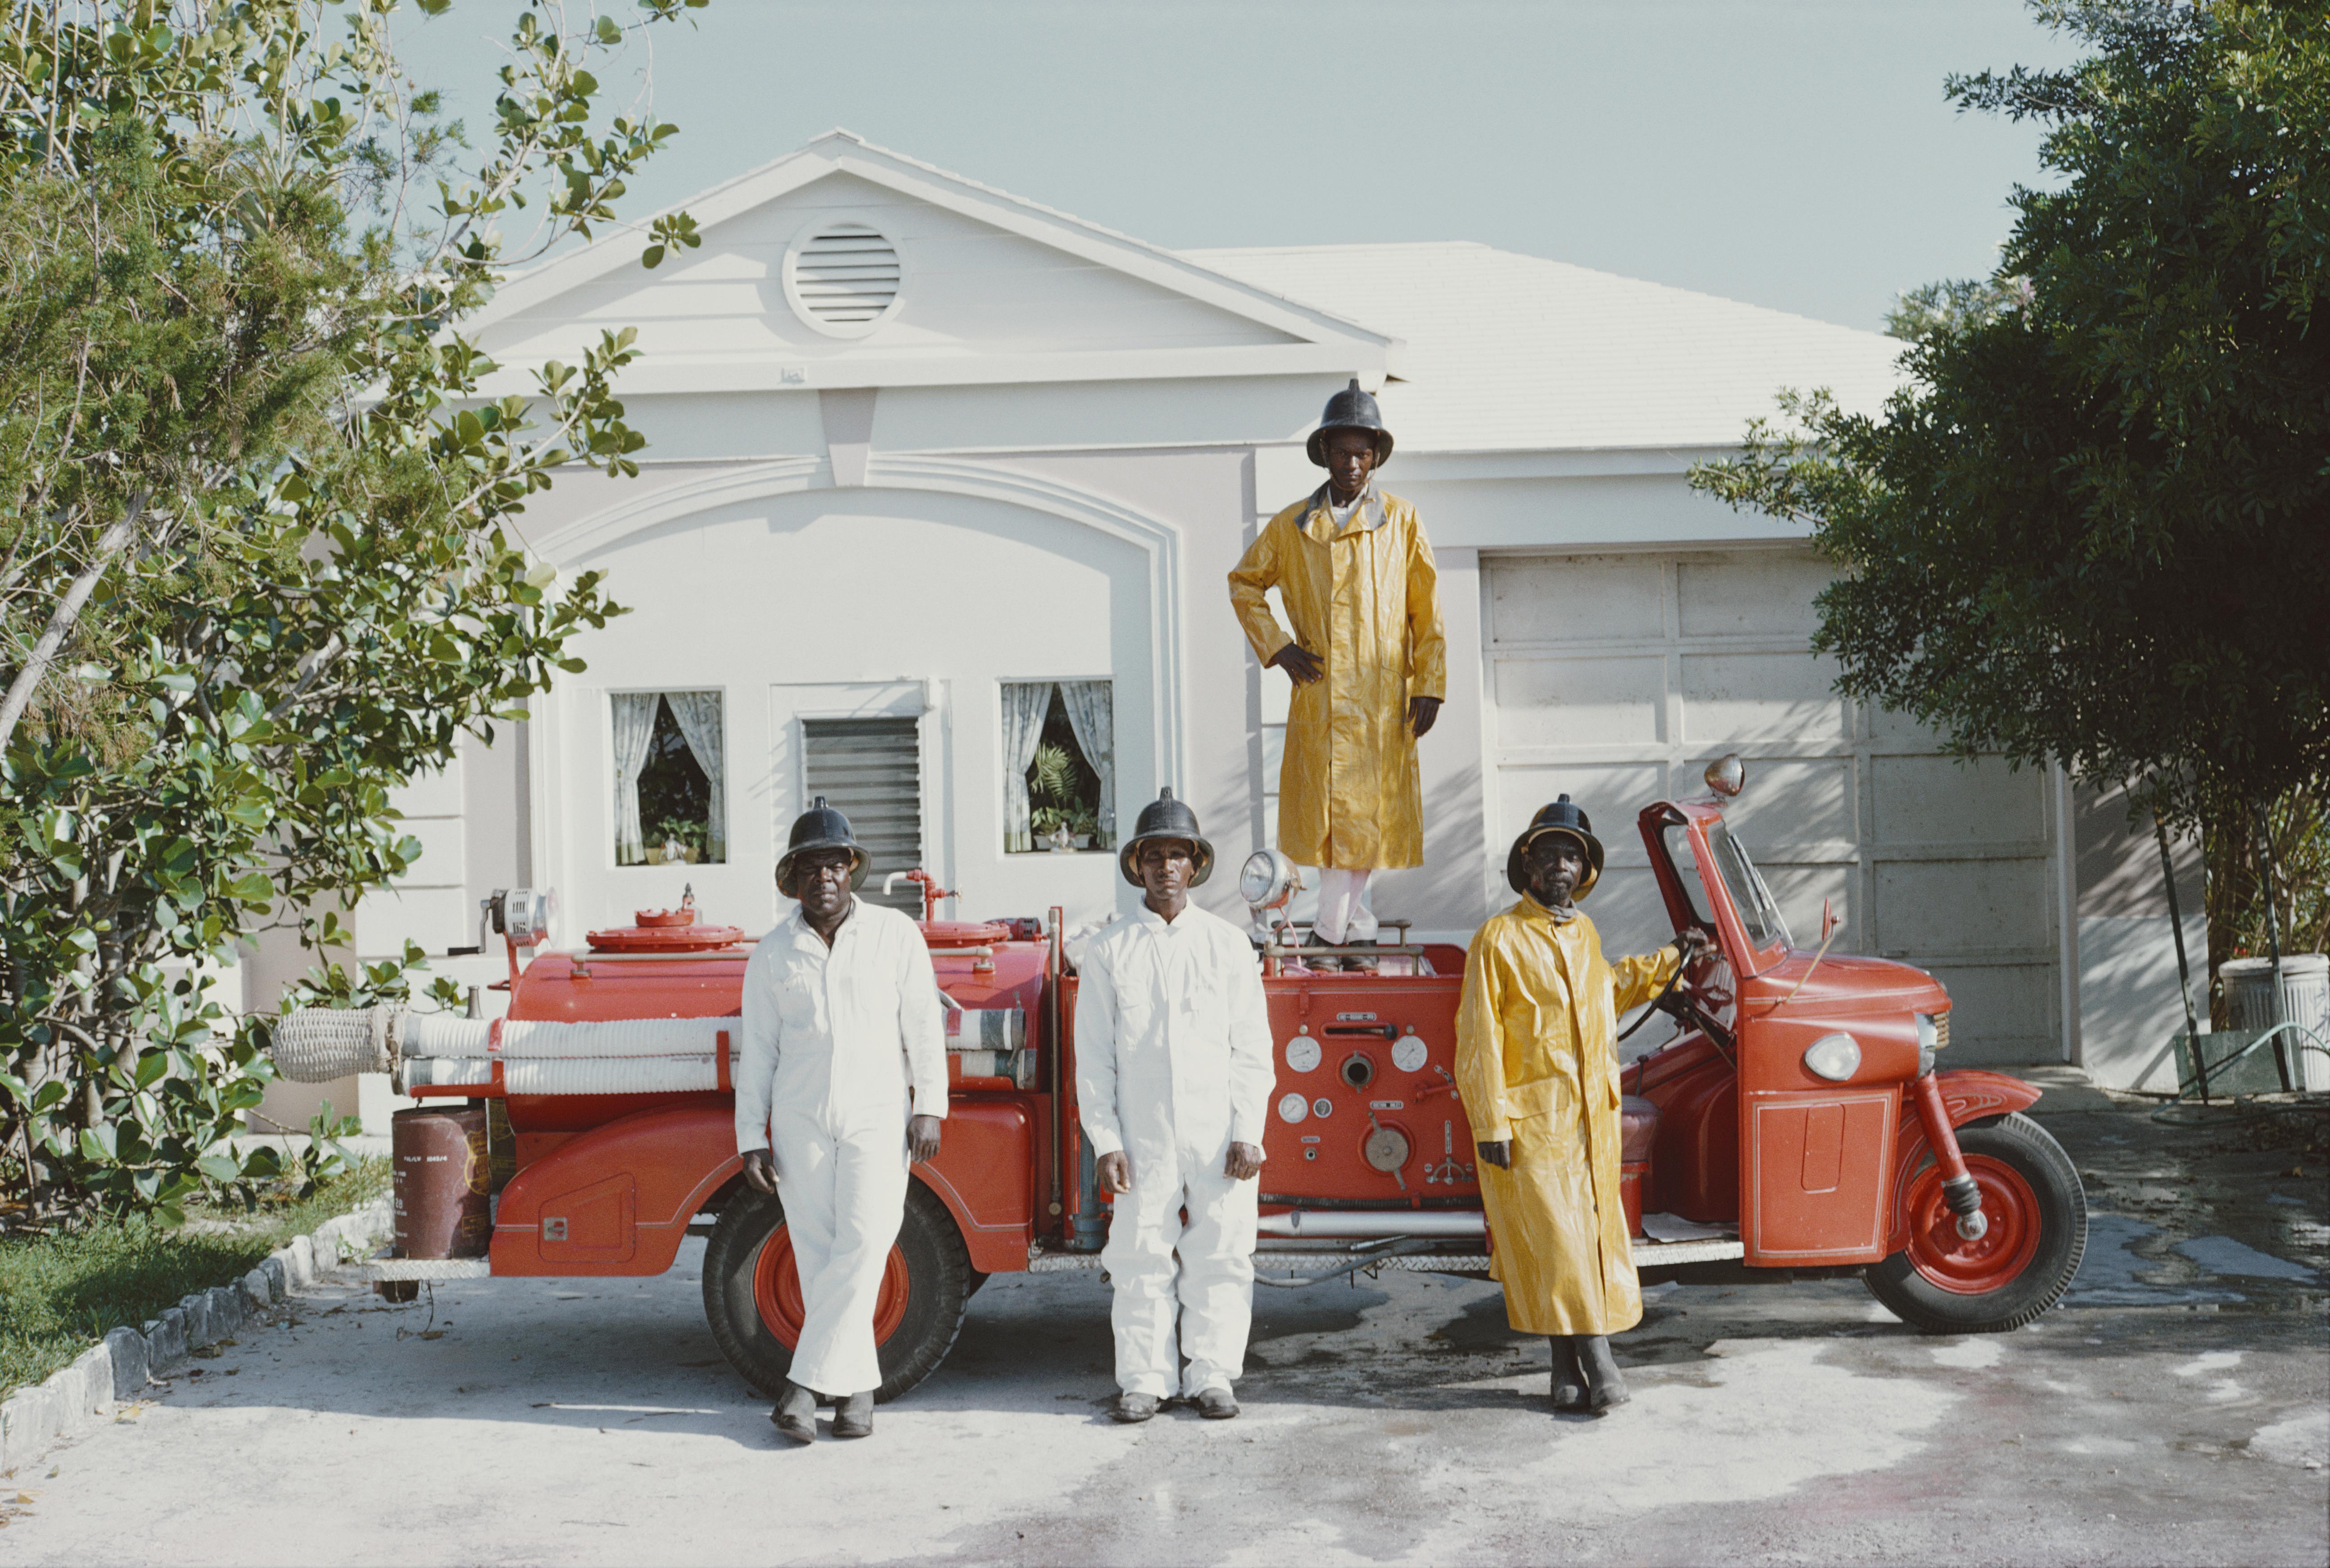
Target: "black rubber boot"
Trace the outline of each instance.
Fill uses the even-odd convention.
[[[772,1412],[771,1419],[781,1433],[796,1443],[810,1443],[815,1440],[816,1396],[813,1392],[797,1384],[788,1382],[782,1394]]]
[[[1377,973],[1379,967],[1378,959],[1373,955],[1346,954],[1342,960],[1344,970],[1350,972]],[[1342,945],[1356,949],[1371,949],[1377,945],[1374,939],[1350,939]]]
[[[855,1439],[871,1436],[876,1392],[865,1391],[848,1396],[837,1403],[832,1428],[833,1435],[838,1439]]]
[[[1596,1414],[1631,1399],[1631,1393],[1614,1357],[1606,1336],[1575,1336],[1578,1365],[1587,1391],[1586,1409]]]
[[[1587,1407],[1588,1392],[1581,1374],[1574,1337],[1568,1336],[1551,1336],[1549,1339],[1552,1358],[1551,1395],[1552,1407],[1558,1412],[1584,1412]]]

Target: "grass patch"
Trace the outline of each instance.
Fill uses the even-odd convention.
[[[232,1230],[195,1223],[175,1230],[148,1217],[96,1220],[58,1234],[17,1236],[0,1241],[0,1396],[41,1381],[70,1363],[115,1326],[138,1327],[194,1291],[230,1283],[288,1241],[388,1191],[390,1162],[374,1157],[356,1161],[351,1172],[324,1184],[309,1198],[263,1204],[257,1212],[189,1209],[190,1222],[224,1222]]]

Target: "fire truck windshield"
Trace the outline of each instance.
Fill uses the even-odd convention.
[[[1729,834],[1727,824],[1719,821],[1710,825],[1706,835],[1720,874],[1750,940],[1760,949],[1776,944],[1792,945],[1790,934],[1772,893],[1745,850]]]

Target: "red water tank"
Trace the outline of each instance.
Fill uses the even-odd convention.
[[[737,926],[698,924],[691,894],[678,910],[638,910],[633,927],[590,931],[587,936],[588,946],[593,952],[674,954],[713,951],[743,941],[745,933]]]

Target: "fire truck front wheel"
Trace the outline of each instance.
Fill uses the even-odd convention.
[[[724,1207],[706,1248],[702,1282],[707,1320],[716,1343],[730,1363],[760,1392],[774,1400],[785,1387],[802,1319],[801,1293],[781,1198],[744,1189]],[[942,1203],[919,1181],[910,1184],[900,1233],[892,1251],[874,1316],[881,1381],[876,1397],[886,1402],[913,1388],[939,1367],[959,1334],[974,1277],[961,1233]]]
[[[1911,1176],[1903,1195],[1909,1244],[1864,1271],[1869,1289],[1881,1303],[1914,1329],[1937,1334],[2004,1332],[2022,1327],[2054,1306],[2066,1291],[2083,1258],[2087,1232],[2084,1190],[2076,1168],[2051,1134],[2020,1113],[1976,1120],[1956,1129],[1956,1142],[1982,1197],[1983,1235],[1965,1237],[1944,1196],[1939,1167],[1929,1162]]]

